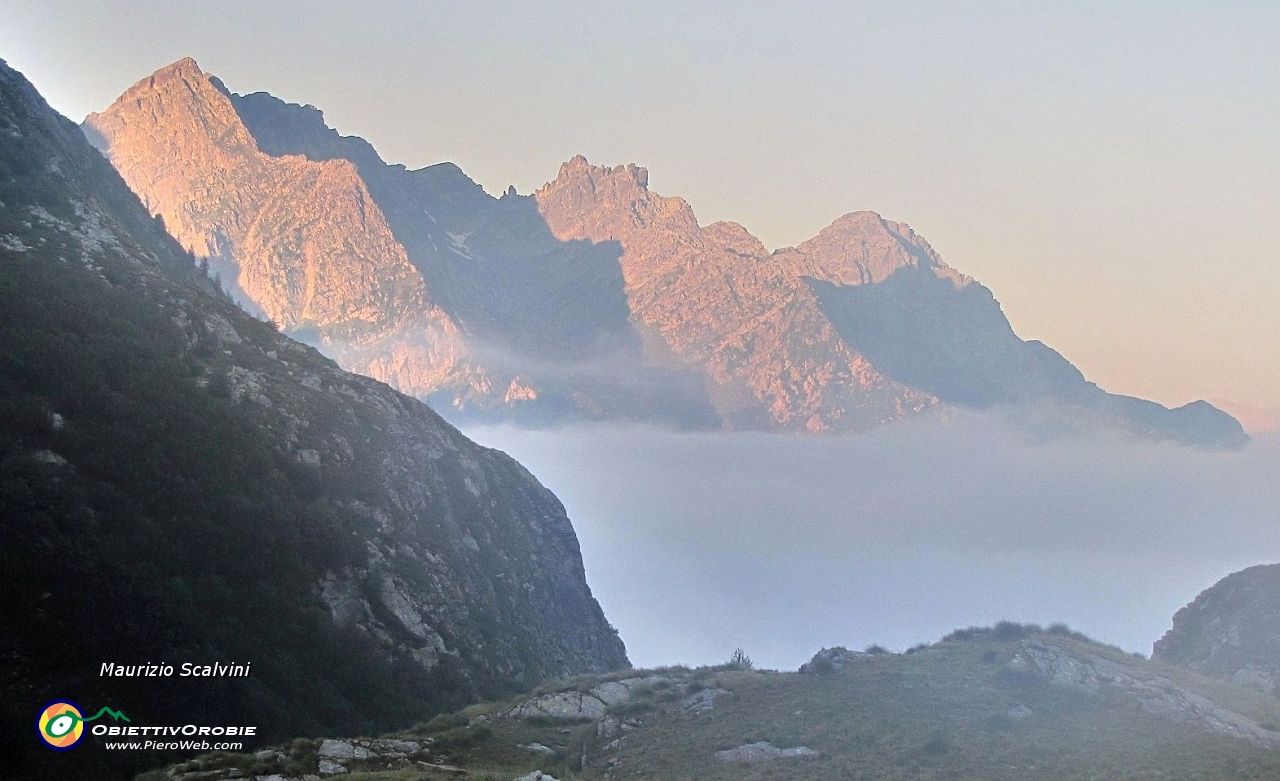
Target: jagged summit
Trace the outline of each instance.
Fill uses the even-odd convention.
[[[145,84],[152,86],[160,85],[173,79],[184,80],[203,78],[205,74],[194,58],[187,56],[158,69],[149,77],[140,81],[134,85],[135,88]]]
[[[157,70],[156,75],[170,74],[199,75],[203,73],[195,59],[189,56],[185,56],[169,65]]]
[[[561,240],[585,239],[593,241],[621,240],[639,230],[653,228],[666,234],[678,233],[687,238],[695,234],[699,227],[692,208],[682,199],[657,195],[648,190],[648,169],[631,164],[610,167],[593,165],[583,156],[578,155],[562,165],[556,178],[534,193],[540,212],[555,235]],[[628,274],[628,283],[633,282],[626,263],[623,271]],[[626,219],[614,219],[617,214]]]
[[[140,104],[133,107],[134,112],[148,111],[154,120],[162,117],[170,131],[164,151],[171,154],[183,154],[208,146],[207,139],[216,137],[220,145],[249,154],[256,150],[254,139],[239,123],[225,95],[212,78],[201,71],[195,60],[187,57],[159,70],[128,88],[112,106],[100,113],[91,113],[85,123],[99,132],[89,138],[109,157],[120,156],[124,162],[130,153],[137,154],[137,145],[112,144],[110,148],[102,146],[103,133],[109,131],[110,117],[125,114],[130,104]]]
[[[741,225],[724,222],[701,226],[688,202],[649,190],[648,170],[635,164],[600,166],[577,154],[531,196],[491,197],[452,164],[413,171],[385,163],[368,142],[330,129],[319,110],[257,93],[242,96],[201,87],[211,77],[187,73],[192,89],[170,88],[160,74],[132,88],[128,97],[85,124],[125,177],[182,241],[237,283],[245,299],[345,363],[457,412],[535,423],[571,418],[621,418],[736,429],[854,431],[950,407],[1030,406],[1071,426],[1097,423],[1190,443],[1235,447],[1247,440],[1236,421],[1214,409],[1173,410],[1100,392],[1058,353],[1016,336],[990,290],[945,264],[930,244],[906,225],[867,211],[845,214],[799,246],[770,252]],[[341,164],[354,167],[319,177],[286,169]],[[319,198],[314,182],[341,183]],[[207,114],[225,123],[191,120]]]
[[[610,167],[591,164],[584,155],[578,154],[561,165],[556,179],[551,185],[563,185],[573,180],[586,180],[594,185],[608,181],[614,181],[624,186],[629,184],[643,191],[648,189],[648,169],[632,163]]]

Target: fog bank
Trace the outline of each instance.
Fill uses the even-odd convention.
[[[469,428],[467,434],[518,459],[563,500],[580,538],[589,582],[637,666],[719,663],[740,645],[761,666],[792,670],[822,646],[881,644],[896,650],[937,638],[954,628],[1002,620],[1063,622],[1098,639],[1146,654],[1179,608],[1223,575],[1246,566],[1280,560],[1280,438],[1269,434],[1238,453],[1213,453],[1104,435],[1035,441],[992,418],[971,415],[950,423],[910,422],[851,437],[797,437],[749,433],[689,434],[642,428],[585,427],[542,432],[502,427]]]

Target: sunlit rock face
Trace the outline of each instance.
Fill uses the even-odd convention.
[[[86,119],[86,135],[105,153],[152,212],[162,217],[171,234],[198,257],[206,258],[246,307],[330,349],[348,368],[386,380],[410,393],[463,381],[476,372],[466,362],[455,322],[433,305],[424,286],[353,164],[345,160],[311,161],[299,156],[274,157],[263,153],[238,116],[224,87],[186,58],[134,85],[109,109]]]
[[[1280,692],[1280,565],[1260,565],[1231,574],[1200,594],[1174,616],[1172,628],[1154,644],[1152,658],[1177,664],[1271,693]]]
[[[727,427],[817,431],[856,430],[954,406],[980,408],[1010,405],[1026,408],[1031,418],[1075,426],[1099,423],[1201,444],[1236,446],[1247,440],[1235,420],[1202,402],[1172,411],[1150,402],[1104,393],[1054,350],[1038,342],[1018,339],[989,289],[944,264],[929,244],[909,227],[867,211],[844,215],[802,245],[770,252],[740,225],[721,222],[701,228],[687,202],[649,192],[647,170],[635,166],[597,167],[578,156],[561,167],[558,177],[535,194],[542,215],[558,238],[618,242],[632,318],[665,352],[702,371],[718,413]]]
[[[1072,427],[1101,423],[1152,436],[1214,446],[1239,446],[1246,438],[1235,420],[1204,404],[1176,410],[1102,392],[1051,347],[1018,339],[988,288],[950,268],[912,228],[867,211],[847,214],[801,245],[772,252],[740,225],[724,222],[701,226],[686,201],[650,192],[647,170],[634,165],[603,167],[576,156],[533,196],[490,197],[452,163],[415,170],[385,163],[365,140],[337,134],[314,107],[286,103],[265,93],[234,95],[188,58],[155,73],[85,123],[86,132],[181,243],[210,262],[243,300],[344,364],[459,413],[536,424],[576,418],[651,421],[682,427],[824,432],[857,430],[957,407],[1017,406],[1028,419]]]
[[[740,225],[724,222],[700,228],[688,203],[649,192],[646,169],[634,167],[597,168],[580,156],[563,165],[557,178],[535,194],[541,212],[558,238],[619,242],[631,316],[657,344],[656,352],[666,352],[703,371],[718,413],[729,427],[819,431],[863,429],[937,407],[938,399],[886,377],[843,338],[823,311],[810,279],[860,279],[910,264],[917,259],[906,251],[889,225],[873,214],[849,215],[800,248],[771,253]],[[841,256],[831,245],[851,250]]]

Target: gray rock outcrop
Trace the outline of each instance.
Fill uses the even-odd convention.
[[[684,712],[689,714],[704,713],[714,710],[716,698],[731,693],[727,690],[717,687],[700,690],[685,698],[681,705]]]
[[[1280,675],[1280,564],[1251,567],[1227,576],[1203,592],[1174,615],[1172,628],[1153,645],[1152,659],[1180,665],[1269,693],[1275,693]]]
[[[659,674],[604,682],[590,688],[587,692],[573,691],[549,693],[526,699],[507,712],[507,716],[514,718],[543,718],[568,721],[597,721],[604,718],[609,707],[627,702],[637,687],[674,683],[673,679]]]
[[[874,655],[864,652],[850,650],[841,646],[830,648],[825,648],[816,653],[809,661],[801,666],[798,672],[802,674],[825,674],[839,672],[851,663],[870,659]]]
[[[591,694],[579,692],[563,692],[544,695],[523,702],[507,713],[512,717],[521,719],[536,718],[543,718],[568,721],[593,721],[604,718],[606,711],[606,706],[604,702]]]
[[[786,748],[779,748],[766,741],[743,745],[732,749],[717,751],[715,756],[724,762],[748,764],[788,758],[815,757],[819,755],[817,751],[805,746]]]
[[[1187,723],[1207,732],[1241,738],[1266,749],[1280,750],[1280,733],[1265,729],[1252,719],[1227,709],[1164,676],[1137,673],[1134,668],[1093,653],[1076,653],[1063,646],[1033,639],[1022,640],[1022,649],[1006,664],[1009,670],[1042,676],[1051,684],[1093,694],[1117,694],[1136,701],[1145,711],[1159,717]]]

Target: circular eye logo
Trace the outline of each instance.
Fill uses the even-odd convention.
[[[79,706],[72,702],[64,700],[57,700],[47,704],[37,720],[36,727],[41,739],[51,748],[58,751],[69,750],[80,740],[84,732],[84,720]]]

